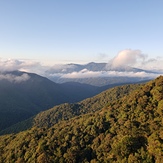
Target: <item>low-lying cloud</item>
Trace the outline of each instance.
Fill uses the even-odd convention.
[[[144,77],[153,78],[157,76],[158,76],[158,74],[152,73],[148,73],[144,71],[138,72],[128,72],[112,71],[91,71],[84,69],[78,72],[74,72],[65,74],[59,73],[61,74],[57,74],[53,75],[61,78],[89,78],[106,77],[125,77],[123,76],[130,77],[138,77],[142,78]]]
[[[38,62],[36,62],[32,60],[24,60],[12,59],[8,59],[6,60],[0,59],[0,71],[2,72],[6,72],[19,70],[21,71],[32,72],[32,71],[36,73],[39,72],[37,73],[41,72],[44,66],[43,66]]]
[[[161,57],[157,57],[159,58],[151,58],[147,60],[145,60],[141,66],[142,70],[143,69],[151,70],[159,72],[163,72],[163,58]]]
[[[0,72],[7,72],[13,71],[17,70],[27,72],[36,73],[43,76],[50,78],[50,79],[55,78],[85,78],[106,77],[120,76],[133,77],[148,77],[153,78],[161,74],[163,74],[163,58],[149,58],[139,50],[134,50],[128,49],[121,51],[112,59],[107,63],[106,62],[106,67],[103,68],[105,69],[100,68],[98,72],[98,66],[96,67],[92,67],[92,70],[90,66],[86,67],[85,65],[73,64],[56,64],[53,66],[46,66],[39,62],[37,62],[30,60],[22,60],[10,59],[6,60],[0,59]],[[18,82],[25,81],[29,79],[29,77],[26,73],[21,76],[5,75],[2,73],[0,75],[0,79],[6,79],[12,82]],[[131,69],[129,70],[130,67],[136,67],[143,70],[138,72]],[[100,55],[104,57],[106,56],[104,55]],[[158,72],[156,73],[151,73],[153,72]],[[145,71],[145,70],[149,70],[150,71]]]
[[[62,64],[57,64],[49,68],[46,72],[49,73],[61,73],[70,72],[75,70],[76,72],[76,66],[73,64],[64,64],[66,65]]]
[[[120,51],[117,55],[117,56],[110,60],[103,71],[91,71],[87,69],[84,69],[77,71],[76,70],[70,72],[64,73],[64,66],[60,66],[59,69],[58,73],[56,73],[56,69],[54,72],[54,70],[50,72],[50,77],[70,78],[86,78],[105,77],[116,77],[120,76],[133,77],[138,77],[142,78],[145,77],[152,78],[157,77],[160,73],[161,75],[163,71],[162,71],[155,73],[155,71],[154,70],[152,74],[152,69],[149,69],[147,68],[149,64],[159,62],[157,59],[148,59],[147,61],[147,55],[143,54],[141,50],[136,50],[126,49],[122,51]],[[139,66],[139,70],[133,69],[131,68],[135,66]],[[144,72],[142,68],[143,68],[145,69]],[[145,71],[146,70],[151,70],[149,71]],[[143,65],[144,67],[141,66]],[[73,66],[72,69],[73,70]]]
[[[30,79],[30,76],[29,75],[25,73],[20,76],[18,76],[8,73],[10,74],[0,74],[0,80],[5,80],[16,83],[20,83],[26,81]]]
[[[0,58],[0,72],[5,72],[16,71],[20,71],[27,72],[36,73],[42,75],[44,75],[44,72],[48,69],[50,68],[46,66],[44,66],[39,62],[38,62],[31,60],[25,60],[11,59],[7,59],[5,60]]]

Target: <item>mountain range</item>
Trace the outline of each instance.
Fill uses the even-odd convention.
[[[36,162],[40,163],[63,162],[63,163],[70,162],[89,162],[93,163],[96,162],[129,162],[127,163],[144,162],[152,163],[154,162],[161,163],[163,158],[163,132],[162,118],[163,114],[163,77],[161,76],[154,80],[141,84],[133,84],[111,88],[91,98],[89,98],[77,103],[67,103],[56,106],[49,110],[40,113],[26,121],[24,123],[28,123],[28,129],[20,133],[0,136],[0,162]]]
[[[89,62],[91,63],[83,64],[76,64],[70,63],[72,64],[67,64],[55,66],[48,70],[48,72],[53,73],[63,73],[65,74],[74,72],[78,72],[84,69],[86,69],[90,71],[116,71],[125,72],[123,71],[132,72],[141,72],[154,73],[153,71],[144,70],[139,68],[134,68],[129,66],[125,66],[113,67],[112,64],[106,63],[101,63]]]
[[[113,67],[111,63],[97,63],[92,62],[83,65],[79,64],[71,64],[57,65],[53,67],[52,67],[46,71],[47,77],[51,80],[58,83],[72,82],[76,82],[88,84],[96,86],[104,86],[109,84],[122,83],[137,81],[150,80],[159,75],[161,73],[160,72],[145,70],[128,66],[125,66]]]
[[[74,83],[57,84],[44,77],[31,73],[26,73],[18,71],[13,72],[9,72],[1,73],[0,78],[0,130],[32,116],[39,112],[50,108],[56,105],[67,102],[76,102],[88,97],[93,96],[101,91],[96,87],[84,84]]]
[[[56,105],[68,102],[68,103],[72,103],[80,101],[86,98],[91,97],[103,91],[116,85],[122,85],[122,83],[111,84],[106,86],[100,87],[84,84],[73,82],[64,83],[60,84],[54,82],[46,78],[33,73],[29,73],[17,71],[10,72],[1,72],[0,77],[0,131],[15,124],[31,117],[42,111],[46,110]]]

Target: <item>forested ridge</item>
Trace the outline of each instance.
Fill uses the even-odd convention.
[[[0,79],[0,134],[8,131],[10,127],[12,128],[17,128],[17,123],[21,123],[22,129],[26,129],[30,126],[27,123],[28,119],[42,111],[44,111],[57,105],[64,103],[73,103],[78,102],[82,100],[96,95],[109,88],[113,88],[117,85],[122,85],[122,83],[116,83],[107,85],[103,87],[99,87],[90,85],[73,82],[63,83],[61,84],[55,83],[46,78],[36,74],[18,71],[13,71],[11,72],[0,72],[0,75],[5,76],[11,76],[16,78],[20,80],[24,76],[26,76],[28,80],[21,81],[17,82],[13,80],[13,81],[6,79]],[[19,131],[20,127],[16,130]],[[25,120],[25,123],[21,122]]]
[[[48,110],[42,112],[26,120],[12,126],[0,132],[0,134],[16,133],[30,128],[35,126],[38,127],[50,127],[62,120],[67,120],[76,116],[77,116],[85,114],[99,110],[105,106],[109,102],[124,96],[128,94],[132,91],[136,89],[141,85],[139,84],[128,84],[130,85],[119,86],[109,89],[93,97],[89,98],[77,103],[65,103],[54,107]]]
[[[88,99],[76,104],[65,104],[57,106],[64,110],[64,106],[73,110],[73,112],[78,111],[72,116],[64,115],[66,112],[57,112],[55,107],[48,112],[44,112],[37,117],[35,117],[35,123],[32,128],[17,134],[4,135],[0,137],[0,162],[5,163],[22,163],[26,162],[33,163],[37,162],[42,163],[64,162],[67,163],[89,162],[94,163],[112,162],[123,163],[155,163],[161,163],[163,159],[163,76],[161,76],[156,79],[145,84],[133,86],[129,86],[119,87],[120,92],[116,92],[115,97],[110,94],[104,94],[110,98],[102,98],[103,95],[95,96],[95,101],[91,103],[92,98]],[[58,117],[53,113],[59,113]],[[126,91],[127,89],[131,91]]]
[[[75,83],[74,82],[61,84],[55,83],[46,78],[39,75],[33,73],[29,73],[18,71],[14,71],[10,72],[0,72],[0,75],[5,76],[11,76],[16,78],[20,80],[24,75],[29,79],[21,82],[11,81],[7,79],[0,79],[0,132],[5,129],[15,124],[25,120],[37,114],[41,111],[46,110],[54,106],[67,102],[71,103],[80,101],[86,98],[91,97],[107,89],[107,86],[103,88],[101,87],[97,87],[85,84]]]

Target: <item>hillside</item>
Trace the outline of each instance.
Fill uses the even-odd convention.
[[[129,85],[127,85],[115,87],[107,90],[93,97],[89,98],[77,103],[66,103],[59,105],[56,106],[51,109],[42,112],[31,118],[16,124],[0,132],[0,134],[14,133],[17,132],[25,130],[31,128],[32,126],[43,127],[50,127],[55,124],[62,120],[67,120],[73,117],[84,114],[92,112],[94,112],[101,109],[103,106],[107,105],[107,103],[124,96],[128,94],[132,91],[139,87],[139,84]],[[67,88],[71,90],[71,87]],[[115,85],[110,85],[113,86]]]
[[[26,131],[16,134],[6,135],[0,137],[0,159],[1,163],[12,162],[22,163],[27,162],[35,162],[42,163],[61,162],[65,163],[69,162],[89,162],[93,163],[98,162],[111,162],[134,163],[138,162],[157,163],[161,163],[163,159],[163,124],[162,120],[163,116],[163,77],[161,76],[156,79],[138,87],[138,88],[125,95],[118,97],[106,102],[103,106],[100,106],[101,109],[94,108],[90,102],[86,103],[84,107],[90,108],[93,112],[77,116],[68,120],[64,120],[48,128],[46,127],[34,127]]]
[[[80,101],[84,99],[95,95],[107,88],[101,88],[85,84],[73,83],[75,82],[60,84],[55,83],[44,77],[31,73],[26,73],[18,71],[14,71],[12,72],[6,72],[0,73],[0,130],[4,129],[16,123],[24,120],[34,115],[35,115],[41,111],[46,110],[56,105],[67,102],[71,103]]]

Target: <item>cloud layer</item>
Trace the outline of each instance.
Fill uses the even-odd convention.
[[[54,77],[65,78],[81,78],[108,77],[118,76],[137,77],[149,77],[153,78],[159,75],[159,74],[163,74],[163,58],[150,58],[148,59],[147,55],[143,54],[140,50],[136,50],[126,49],[122,51],[121,51],[112,59],[106,65],[105,69],[101,69],[98,71],[94,71],[86,68],[85,69],[83,65],[75,64],[65,64],[59,65],[59,64],[52,66],[47,66],[40,64],[42,63],[32,61],[30,60],[16,60],[10,59],[6,60],[0,59],[0,72],[19,70],[22,71],[36,73],[43,76],[50,78],[56,78]],[[7,79],[10,81],[16,82],[28,80],[28,78],[27,74],[20,77],[18,77],[10,75],[4,75],[0,74],[0,79]],[[138,72],[134,71],[133,72],[131,68],[130,71],[126,71],[131,67],[135,67],[138,66],[137,68],[145,69],[146,70],[150,70],[151,72],[144,71]],[[157,74],[153,73],[152,72],[157,72]]]
[[[0,80],[7,80],[11,82],[18,83],[26,81],[30,79],[30,76],[27,74],[25,73],[20,76],[18,76],[11,74],[0,74]]]
[[[117,76],[121,77],[123,76],[130,77],[137,77],[142,78],[144,77],[153,78],[157,76],[158,76],[158,74],[152,73],[148,73],[144,71],[138,72],[128,72],[112,71],[95,71],[97,72],[86,70],[88,69],[84,69],[78,72],[75,72],[64,74],[61,73],[50,75],[50,77],[54,77],[67,78],[89,78],[106,77],[119,77]]]
[[[22,60],[10,59],[4,60],[0,59],[0,70],[1,72],[10,71],[18,70],[23,69],[31,69],[39,66],[40,64],[37,62],[32,61],[28,60]]]

